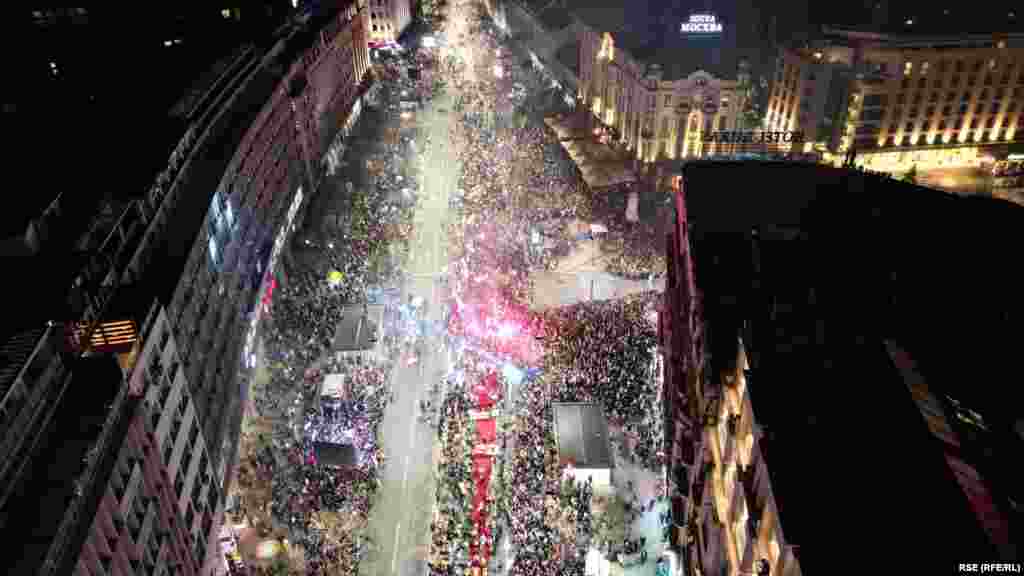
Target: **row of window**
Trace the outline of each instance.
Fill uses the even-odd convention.
[[[1000,62],[995,58],[991,58],[987,60],[978,58],[969,64],[964,59],[959,59],[954,61],[946,60],[938,60],[937,67],[938,72],[943,73],[947,72],[952,67],[953,71],[959,73],[963,72],[969,67],[972,72],[979,72],[985,69],[995,72],[1000,66]],[[910,60],[906,60],[903,65],[903,75],[910,76],[916,68],[921,76],[927,75],[931,67],[930,61],[921,61],[916,63]],[[1015,62],[1011,59],[1004,59],[1002,68],[1009,72],[1015,68]]]
[[[975,118],[968,123],[962,116],[954,120],[950,119],[949,123],[944,119],[932,123],[933,129],[939,132],[943,132],[948,128],[959,131],[965,128],[975,131],[983,127],[987,130],[994,129],[996,120],[993,116],[986,119]],[[866,124],[858,126],[855,132],[858,135],[876,134],[883,131],[894,132],[899,129],[899,121],[894,119],[893,123],[888,125]],[[905,132],[911,132],[916,128],[922,128],[928,124],[920,124],[914,121],[909,121],[902,125]],[[1024,128],[1024,114],[1016,119],[1016,125],[1018,129]],[[1010,122],[1007,122],[1003,127],[1014,125]]]
[[[947,83],[943,78],[935,78],[932,82],[932,88],[942,89],[945,86],[952,88],[960,87],[962,83],[967,87],[975,87],[978,83],[978,75],[970,74],[965,77],[958,74],[953,74],[949,79]],[[1003,86],[1011,84],[1012,76],[1008,71],[1000,77],[998,84]],[[993,86],[995,83],[995,79],[991,74],[987,74],[983,79],[983,86]],[[927,78],[922,77],[917,80],[916,85],[918,89],[926,89],[928,86]],[[911,88],[911,81],[907,78],[903,78],[901,85],[902,89],[906,90]],[[1024,84],[1024,75],[1017,77],[1017,84]]]
[[[947,143],[944,138],[935,137],[930,142],[929,135],[924,132],[920,132],[916,134],[904,133],[900,139],[895,135],[890,135],[885,139],[884,146],[894,146],[898,144],[904,146],[919,146],[933,144],[942,144]],[[993,129],[986,134],[973,131],[967,133],[963,142],[969,144],[987,142],[1008,142],[1011,138],[1011,134],[1007,128]],[[879,147],[877,135],[857,135],[855,139],[855,146],[861,149]],[[1020,140],[1024,132],[1020,132],[1024,125],[1018,125],[1018,131],[1012,134],[1013,139]]]
[[[977,94],[977,101],[1003,100],[1009,93],[1013,99],[1024,100],[1024,86],[1013,88],[1011,93],[1007,88],[1000,87],[990,91],[986,87]],[[874,94],[865,96],[863,104],[863,108],[885,107],[889,102],[887,94]],[[922,102],[925,96],[925,92],[917,92],[908,98],[915,104]],[[935,103],[939,102],[942,96],[938,91],[932,91],[928,97],[928,102]],[[960,102],[969,102],[972,98],[972,92],[965,91],[960,94]],[[945,102],[951,102],[957,99],[957,92],[950,91],[945,93]],[[894,99],[897,104],[902,104],[908,100],[907,95],[899,92]]]

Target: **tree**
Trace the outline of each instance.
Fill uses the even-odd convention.
[[[757,84],[751,81],[749,75],[744,75],[741,81],[740,90],[744,95],[742,99],[743,105],[743,109],[740,115],[740,122],[743,128],[749,130],[760,128],[762,125],[762,116],[759,103],[760,96],[760,92]]]
[[[903,175],[903,181],[913,184],[917,184],[917,172],[916,163]]]

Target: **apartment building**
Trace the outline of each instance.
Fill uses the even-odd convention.
[[[799,131],[806,136],[805,148],[834,151],[839,150],[841,137],[847,123],[847,117],[854,77],[850,68],[840,61],[826,60],[821,52],[804,49],[782,48],[779,54],[765,113],[764,124],[767,129],[773,131]]]
[[[12,467],[5,473],[4,496],[0,504],[0,527],[9,543],[21,543],[21,558],[10,567],[10,574],[201,574],[213,542],[213,523],[223,502],[223,490],[218,484],[182,374],[167,318],[146,287],[130,286],[120,289],[115,307],[107,311],[107,341],[98,340],[87,356],[76,357],[67,351],[64,326],[52,322],[10,340],[11,344],[37,339],[31,354],[22,362],[10,394],[5,395],[4,412],[22,417],[43,411],[40,425],[27,427],[31,434],[10,435],[12,439],[25,439],[13,453],[6,444],[4,461]],[[32,391],[56,391],[35,409],[26,401],[16,406],[17,388]],[[22,533],[31,526],[31,539]]]
[[[88,206],[60,197],[29,223],[4,222],[16,235],[3,244],[5,263],[24,274],[21,282],[5,284],[2,375],[4,443],[2,475],[13,486],[28,486],[49,461],[69,462],[69,470],[52,478],[87,476],[82,482],[62,485],[67,494],[82,492],[79,505],[55,497],[45,523],[55,531],[35,533],[33,553],[22,559],[27,571],[40,562],[56,573],[136,573],[161,571],[157,548],[147,549],[145,523],[155,523],[162,498],[174,513],[159,517],[180,525],[171,569],[206,575],[218,567],[211,540],[221,524],[225,490],[231,479],[262,299],[273,284],[277,263],[305,200],[315,188],[326,149],[356,113],[369,61],[365,35],[366,3],[353,0],[326,14],[300,18],[278,30],[266,50],[242,50],[217,68],[220,73],[205,96],[189,99],[179,111],[189,122],[166,166],[145,193]],[[59,423],[77,421],[74,411],[61,403],[64,396],[80,401],[92,382],[75,387],[72,367],[100,365],[106,357],[121,371],[103,376],[109,394],[82,403],[82,420],[93,427],[63,453],[46,439],[73,433]],[[115,455],[124,456],[120,475],[110,476],[116,497],[102,496]],[[122,552],[113,546],[121,517],[133,536]],[[143,286],[147,300],[143,317],[129,310]],[[22,493],[8,488],[3,498],[8,506],[32,500],[10,495]],[[121,393],[114,383],[129,378],[131,393]],[[131,368],[145,359],[149,379]],[[115,529],[95,517],[108,513]],[[154,300],[161,311],[149,318]],[[142,531],[136,539],[133,518]],[[94,524],[106,532],[88,532]],[[86,207],[95,212],[82,219]]]
[[[1013,428],[1019,416],[1001,405],[1013,401],[996,386],[981,392],[962,378],[973,371],[1012,371],[1000,335],[1023,312],[1008,287],[982,296],[988,286],[1002,286],[1012,273],[998,264],[1008,248],[984,255],[983,248],[1002,244],[1024,214],[1018,207],[980,198],[958,198],[864,173],[789,163],[694,162],[676,179],[676,225],[667,244],[670,266],[659,329],[665,360],[665,412],[669,462],[666,471],[674,527],[669,545],[688,561],[690,574],[796,574],[828,572],[854,543],[868,545],[872,562],[884,557],[887,571],[937,572],[966,555],[1018,561],[1015,535],[1020,528],[1018,474],[1008,469],[1022,443]],[[942,278],[957,285],[948,288],[972,302],[928,322],[947,296],[926,292]],[[942,262],[973,258],[963,276],[951,280]],[[780,195],[764,196],[760,183],[771,179],[788,183]],[[966,218],[980,222],[947,239],[950,227]],[[870,221],[871,239],[849,242]],[[911,226],[911,215],[925,210],[933,218]]]
[[[369,17],[370,21],[369,41],[370,47],[396,42],[412,22],[413,10],[413,0],[369,0]]]
[[[826,132],[816,131],[816,140],[842,155],[855,151],[857,165],[880,171],[904,170],[915,164],[920,168],[975,166],[1005,151],[1010,144],[1024,139],[1024,113],[1024,34],[961,35],[932,37],[917,35],[893,35],[826,29],[823,37],[804,49],[786,51],[779,61],[766,119],[770,127],[818,126]],[[848,96],[846,109],[835,106],[846,92]]]

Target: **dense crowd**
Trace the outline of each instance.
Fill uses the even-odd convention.
[[[570,159],[541,120],[564,104],[552,79],[530,65],[520,65],[502,44],[499,36],[482,18],[458,40],[466,46],[441,64],[440,72],[452,89],[456,120],[451,135],[460,160],[459,186],[451,196],[452,210],[460,216],[449,229],[452,245],[449,278],[453,300],[449,332],[479,363],[493,368],[509,361],[520,366],[542,366],[543,376],[526,379],[514,400],[513,423],[503,454],[507,457],[495,499],[504,514],[492,539],[499,542],[505,529],[515,551],[511,572],[517,576],[583,574],[585,548],[591,541],[595,523],[590,515],[591,485],[562,486],[566,463],[559,461],[553,427],[551,403],[557,401],[593,401],[602,405],[611,419],[633,439],[633,456],[651,468],[658,463],[660,444],[656,415],[650,408],[656,396],[652,375],[655,334],[649,319],[651,297],[616,303],[576,306],[539,316],[529,312],[530,272],[549,267],[572,249],[579,223],[601,219],[601,213],[618,215],[606,219],[611,237],[623,239],[618,260],[622,274],[640,276],[659,270],[660,243],[638,255],[628,252],[655,234],[625,221],[625,201],[594,200],[579,180]],[[470,542],[480,537],[469,518],[474,431],[464,414],[472,408],[472,395],[459,388],[442,409],[443,464],[439,469],[439,514],[432,527],[433,549],[445,550],[446,562],[431,564],[435,574],[445,574],[451,564],[468,566]]]
[[[365,525],[378,488],[379,469],[386,464],[378,442],[378,432],[389,398],[389,366],[335,356],[332,351],[337,328],[346,314],[360,313],[368,298],[380,298],[387,306],[384,347],[398,349],[410,340],[399,337],[406,329],[399,321],[401,306],[386,296],[401,279],[400,267],[417,201],[417,161],[417,133],[391,123],[383,127],[385,137],[347,147],[342,164],[365,161],[365,168],[329,174],[324,185],[338,193],[317,195],[309,211],[319,220],[307,223],[297,235],[292,252],[283,262],[285,280],[264,303],[268,318],[262,323],[268,383],[252,392],[253,417],[270,425],[253,440],[250,454],[243,453],[238,482],[252,495],[267,488],[269,499],[242,508],[265,536],[286,538],[303,552],[305,574],[358,574],[358,562],[374,545],[358,527]],[[385,76],[379,110],[369,110],[362,124],[375,125],[374,115],[390,114],[404,92],[421,92],[423,81],[410,79],[401,70],[408,62],[397,60],[379,67]],[[319,458],[318,445],[349,446],[356,461],[340,464]],[[321,384],[327,374],[342,374],[346,383],[341,396],[321,399]],[[328,526],[328,516],[341,528]],[[269,522],[259,522],[256,516],[265,516]]]
[[[457,48],[441,61],[437,51],[423,50],[390,57],[376,71],[385,87],[379,109],[366,112],[402,119],[385,125],[383,137],[348,151],[365,161],[365,176],[330,175],[344,194],[319,195],[310,211],[327,215],[322,224],[302,233],[292,259],[285,262],[287,281],[276,291],[264,340],[271,382],[253,398],[258,413],[274,423],[268,437],[246,465],[246,473],[272,485],[269,507],[274,526],[305,551],[306,572],[354,574],[369,544],[358,529],[334,530],[325,527],[324,512],[349,518],[348,527],[364,525],[377,489],[377,473],[385,463],[376,438],[389,397],[387,368],[325,356],[346,311],[401,279],[400,265],[417,204],[417,158],[428,143],[407,112],[447,87],[453,100],[451,140],[459,162],[458,189],[449,191],[451,210],[447,334],[460,349],[457,378],[449,375],[436,417],[442,452],[437,471],[437,512],[431,522],[432,550],[445,561],[430,563],[434,574],[447,573],[451,566],[483,566],[505,532],[516,550],[512,571],[518,576],[583,574],[584,549],[592,541],[591,485],[563,484],[566,463],[558,461],[550,403],[557,401],[596,401],[631,441],[630,455],[649,468],[660,462],[657,412],[651,411],[654,333],[648,319],[650,298],[570,307],[539,316],[529,311],[532,271],[549,268],[573,249],[581,223],[605,222],[610,271],[633,277],[661,272],[660,243],[644,249],[654,232],[625,218],[627,193],[591,197],[562,147],[542,123],[545,114],[566,109],[565,99],[551,76],[512,55],[480,12],[469,29],[448,40]],[[493,409],[501,394],[477,389],[509,363],[541,368],[524,381],[513,404],[513,425],[508,436],[484,425],[472,412]],[[400,319],[383,332],[384,346],[397,349],[407,342],[405,324],[418,325],[406,306],[393,302],[386,317]],[[351,446],[357,462],[340,468],[318,459],[317,443]],[[321,400],[319,390],[325,374],[343,373],[349,383],[338,399]],[[492,464],[502,471],[496,483],[487,478]],[[480,454],[486,444],[497,454]]]

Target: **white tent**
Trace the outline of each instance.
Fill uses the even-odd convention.
[[[341,374],[329,374],[324,379],[320,392],[322,396],[340,400],[345,398],[345,377]]]

